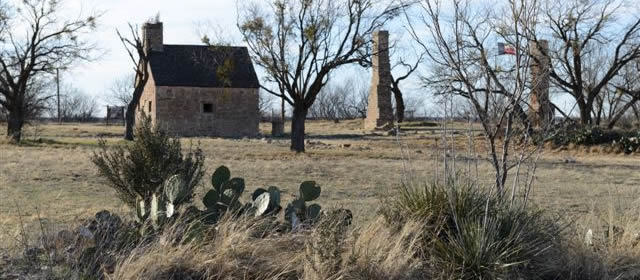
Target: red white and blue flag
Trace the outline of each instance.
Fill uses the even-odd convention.
[[[516,52],[515,48],[511,45],[502,43],[498,43],[498,54],[501,55],[509,54],[510,55],[515,55],[516,53]]]

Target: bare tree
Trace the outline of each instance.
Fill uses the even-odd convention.
[[[124,75],[115,79],[109,89],[108,97],[108,101],[115,104],[119,106],[126,106],[131,103],[132,98],[132,94],[134,90],[135,80],[135,75],[129,74]]]
[[[57,68],[70,66],[73,62],[79,59],[88,59],[90,53],[93,48],[82,36],[95,28],[96,16],[92,15],[87,17],[79,16],[73,19],[65,20],[59,15],[60,11],[59,1],[34,0],[17,1],[16,6],[2,6],[0,14],[0,60],[0,103],[8,113],[8,122],[7,135],[11,137],[12,142],[20,142],[22,128],[31,112],[44,104],[49,97],[32,94],[37,91],[28,91],[38,78],[53,73]]]
[[[542,21],[549,23],[546,28],[551,34],[551,38],[537,36],[540,32],[528,32],[532,41],[551,39],[550,49],[548,55],[552,63],[550,77],[556,86],[573,97],[580,112],[581,124],[593,124],[594,106],[598,99],[603,99],[607,88],[623,67],[631,62],[640,58],[640,17],[622,16],[624,12],[624,1],[616,0],[553,1],[549,0],[546,4]]]
[[[273,104],[273,100],[269,94],[261,90],[259,93],[259,100],[258,105],[261,118],[265,119],[268,118],[273,117],[272,114]]]
[[[81,90],[68,84],[62,86],[60,98],[60,109],[59,111],[61,120],[66,122],[73,121],[78,121],[83,122],[90,121],[95,115],[98,109],[98,105],[94,97],[90,96]],[[48,108],[49,116],[57,116],[58,112],[57,105],[57,100],[50,99]]]
[[[282,98],[293,107],[293,115],[291,139],[291,151],[304,152],[305,122],[308,111],[327,82],[331,72],[341,66],[363,62],[371,45],[371,36],[374,31],[380,28],[400,11],[394,0],[390,5],[378,6],[374,0],[319,0],[315,1],[299,0],[274,0],[267,4],[256,2],[240,8],[238,21],[240,30],[253,56],[255,63],[266,71],[266,82],[275,83],[280,91],[271,89],[265,85],[261,86],[268,92]]]
[[[405,118],[405,112],[406,108],[400,83],[411,76],[415,72],[422,61],[424,54],[422,54],[416,59],[415,63],[411,64],[405,62],[405,59],[401,58],[396,63],[393,68],[392,66],[391,90],[394,95],[394,98],[396,106],[395,110],[396,114],[396,118],[397,122],[403,122]],[[404,71],[399,74],[393,75],[393,70],[398,68],[403,68]]]
[[[354,118],[366,118],[367,111],[368,107],[368,98],[369,90],[368,83],[362,78],[352,78],[354,77],[344,80],[344,84],[349,86],[350,93],[345,100],[346,104],[345,105]]]
[[[150,76],[149,65],[148,51],[139,33],[137,26],[129,24],[130,37],[125,37],[117,30],[117,34],[129,56],[133,64],[133,68],[135,75],[133,91],[125,113],[125,130],[124,139],[129,140],[133,140],[133,130],[135,123],[135,116],[138,105],[146,84]],[[158,15],[154,21],[159,21]]]
[[[429,81],[429,87],[451,96],[464,96],[471,104],[477,117],[482,125],[488,150],[488,160],[493,168],[495,176],[495,186],[499,194],[504,196],[508,191],[507,180],[509,172],[514,168],[518,169],[522,163],[537,151],[538,147],[525,150],[526,142],[531,138],[527,132],[528,123],[522,123],[523,130],[518,131],[515,122],[522,115],[521,106],[530,90],[528,78],[529,68],[531,62],[529,46],[525,36],[527,30],[536,30],[538,7],[535,0],[510,0],[499,6],[482,7],[463,0],[440,1],[436,0],[425,0],[420,2],[420,16],[414,17],[407,13],[410,31],[425,51],[431,70],[423,80]],[[510,57],[498,57],[492,46],[496,46],[499,41],[511,43],[514,47],[514,55]],[[514,151],[513,140],[521,136],[523,131],[525,142],[521,151]],[[513,201],[519,184],[516,176],[511,191]],[[451,107],[449,102],[443,102],[445,110]],[[445,160],[445,170],[450,168]],[[426,38],[422,32],[426,31]]]
[[[596,98],[595,111],[596,109],[596,124],[600,124],[600,119],[603,118],[607,120],[607,128],[612,129],[630,110],[634,110],[636,105],[640,103],[640,79],[637,65],[627,64],[621,69],[620,74],[613,80],[612,84],[603,89],[603,93]]]
[[[340,80],[332,80],[324,87],[314,103],[309,110],[309,114],[310,118],[316,119],[333,120],[362,118],[366,117],[366,113],[368,100],[368,87],[364,84],[351,77]]]

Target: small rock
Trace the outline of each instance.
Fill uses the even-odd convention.
[[[593,246],[593,231],[590,229],[588,229],[585,235],[585,244],[589,246]]]
[[[569,157],[565,157],[563,161],[563,162],[567,164],[571,163],[575,163],[577,162],[575,158]]]
[[[351,144],[347,143],[343,143],[345,144],[341,144],[340,147],[343,148],[350,148],[351,146]]]
[[[61,251],[72,244],[74,240],[74,237],[72,232],[68,230],[62,230],[57,233],[54,243],[56,250]]]
[[[76,229],[76,238],[77,236],[76,243],[76,248],[83,248],[90,247],[95,245],[94,235],[89,228],[85,227],[80,227]]]
[[[424,153],[421,151],[423,150],[416,150],[415,153],[420,154]]]

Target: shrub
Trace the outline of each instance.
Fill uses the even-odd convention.
[[[99,175],[105,178],[109,186],[114,189],[121,200],[134,207],[137,200],[150,205],[153,194],[158,192],[166,180],[173,175],[179,175],[182,182],[187,182],[187,195],[183,198],[185,202],[190,201],[193,196],[193,189],[198,184],[204,173],[203,167],[204,156],[199,147],[183,155],[181,144],[178,138],[170,137],[168,133],[152,125],[149,117],[144,116],[136,128],[134,141],[130,144],[108,148],[105,141],[101,140],[98,149],[91,158],[92,162],[97,166]]]
[[[597,126],[586,126],[564,125],[556,129],[556,132],[552,138],[554,144],[559,145],[575,144],[576,145],[593,145],[608,144],[621,138],[623,134],[619,131],[613,130],[606,130]]]
[[[588,146],[593,145],[611,144],[618,148],[625,153],[628,154],[635,152],[640,151],[640,130],[632,131],[607,130],[597,126],[583,126],[568,124],[561,124],[556,129],[556,133],[551,137],[551,141],[556,145],[564,146],[569,144],[582,145]]]
[[[626,154],[630,154],[636,152],[640,152],[640,130],[635,133],[636,134],[632,134],[626,135],[621,137],[617,142],[615,140],[614,143]]]
[[[511,204],[492,193],[468,183],[453,183],[448,185],[426,185],[422,187],[411,187],[404,185],[399,194],[384,201],[381,213],[390,225],[397,227],[410,220],[416,220],[424,222],[423,241],[420,255],[424,256],[426,262],[432,265],[436,278],[444,276],[460,279],[511,279],[523,274],[532,274],[541,275],[545,273],[546,262],[545,255],[547,249],[554,246],[554,239],[560,234],[560,227],[553,221],[545,217],[543,212],[524,206],[520,203]]]

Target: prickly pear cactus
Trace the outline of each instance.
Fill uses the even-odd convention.
[[[164,224],[166,217],[165,201],[161,196],[156,194],[152,194],[150,213],[152,224],[155,229],[159,229]]]
[[[252,194],[251,198],[254,202],[257,198],[257,197],[263,193],[267,192],[268,191],[262,188],[257,188]]]
[[[220,166],[220,167],[216,169],[212,175],[211,182],[214,189],[219,192],[222,192],[221,188],[224,183],[230,179],[231,175],[230,170],[225,166]]]
[[[320,196],[321,190],[321,186],[317,185],[315,181],[304,181],[300,186],[300,197],[305,201],[311,201],[316,199]]]
[[[270,205],[273,206],[279,206],[281,201],[281,198],[280,191],[277,187],[273,186],[272,186],[267,189],[270,196],[270,201],[271,201]]]
[[[245,187],[244,179],[240,178],[231,178],[231,174],[228,168],[224,166],[221,166],[214,172],[211,179],[212,189],[207,192],[203,198],[203,203],[207,209],[204,214],[212,221],[216,220],[227,211],[240,211],[242,208],[242,204],[238,201],[244,191]]]
[[[138,223],[144,223],[148,217],[149,213],[147,210],[144,199],[140,198],[142,197],[137,197],[136,200],[136,219]]]
[[[270,194],[267,192],[265,192],[260,195],[254,200],[253,204],[255,208],[255,216],[257,217],[266,214],[269,208],[270,202]]]

